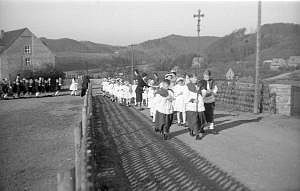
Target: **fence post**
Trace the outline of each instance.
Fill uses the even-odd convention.
[[[75,187],[76,191],[80,191],[80,185],[81,177],[80,170],[81,172],[80,165],[81,165],[80,162],[81,143],[82,127],[82,123],[80,122],[78,126],[75,126],[74,132],[75,150]]]
[[[60,171],[57,175],[57,191],[74,191],[75,189],[75,171],[74,166],[73,168],[67,171],[61,172]]]
[[[82,134],[83,138],[84,138],[86,134],[87,122],[87,108],[84,106],[82,109]]]
[[[81,167],[81,178],[80,187],[81,191],[86,191],[86,146],[85,135],[82,140],[82,145],[81,160],[82,160]]]

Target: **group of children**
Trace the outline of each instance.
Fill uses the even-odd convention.
[[[17,75],[16,79],[13,81],[11,81],[7,79],[3,79],[0,83],[0,96],[5,99],[9,97],[20,98],[22,95],[22,97],[29,96],[34,96],[38,97],[39,96],[43,93],[48,93],[53,92],[56,97],[58,95],[62,85],[62,78],[58,78],[54,79],[51,78],[45,79],[43,77],[26,79],[26,78],[21,79],[20,75]]]
[[[216,85],[212,79],[210,79],[211,73],[208,71],[204,72],[202,80],[198,79],[196,75],[186,75],[183,77],[177,77],[175,72],[168,73],[163,80],[159,82],[159,85],[155,84],[153,79],[150,79],[146,82],[148,86],[144,87],[143,94],[143,102],[150,110],[150,115],[152,118],[155,132],[160,132],[165,140],[169,138],[170,128],[173,122],[173,117],[176,112],[177,122],[179,126],[188,126],[189,131],[191,136],[196,136],[196,140],[201,139],[205,133],[204,128],[207,123],[209,128],[213,133],[217,133],[214,129],[214,118],[215,96],[218,90]],[[103,91],[109,96],[112,101],[129,106],[133,103],[136,105],[136,95],[135,90],[137,86],[135,80],[132,85],[127,81],[126,82],[119,78],[115,79],[104,79],[102,84],[103,86]]]
[[[109,96],[111,100],[111,101],[120,103],[121,104],[128,106],[132,106],[132,102],[133,100],[135,104],[135,99],[136,95],[135,94],[135,90],[137,86],[136,83],[132,84],[132,85],[127,81],[125,81],[119,78],[115,78],[111,79],[104,79],[102,83],[103,91],[107,93]]]

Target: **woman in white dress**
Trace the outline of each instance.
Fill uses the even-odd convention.
[[[134,105],[137,106],[136,98],[136,94],[137,82],[136,80],[133,81],[132,90],[131,96],[134,100]]]
[[[72,78],[72,81],[69,89],[71,90],[71,96],[76,96],[77,95],[78,85],[78,81],[77,83],[75,78]]]
[[[174,93],[175,101],[173,102],[174,110],[176,113],[177,111],[177,122],[179,126],[186,125],[186,112],[184,99],[184,95],[186,91],[188,91],[187,87],[184,82],[184,79],[180,77],[180,78],[177,79],[176,84],[173,89]],[[182,116],[182,121],[180,118],[180,113]]]
[[[155,85],[154,84],[154,80],[150,80],[149,82],[149,86],[150,86],[148,89],[148,107],[150,110],[150,116],[153,117],[155,113],[154,114],[155,108],[154,109],[155,104],[154,104],[155,88],[151,86]]]

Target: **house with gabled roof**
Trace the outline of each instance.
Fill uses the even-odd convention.
[[[18,73],[23,70],[37,70],[44,67],[49,66],[47,65],[55,66],[55,54],[38,38],[27,28],[5,32],[1,29],[0,38],[0,79],[7,78],[13,80]]]
[[[229,68],[226,73],[225,76],[227,80],[233,80],[235,76],[235,74],[232,68]]]

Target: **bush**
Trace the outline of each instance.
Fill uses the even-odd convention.
[[[24,70],[17,72],[20,74],[21,78],[25,78],[29,79],[30,78],[37,78],[42,77],[46,79],[47,78],[58,79],[56,78],[62,77],[60,78],[65,78],[65,73],[60,70],[50,65],[47,65],[47,66],[38,70]]]

